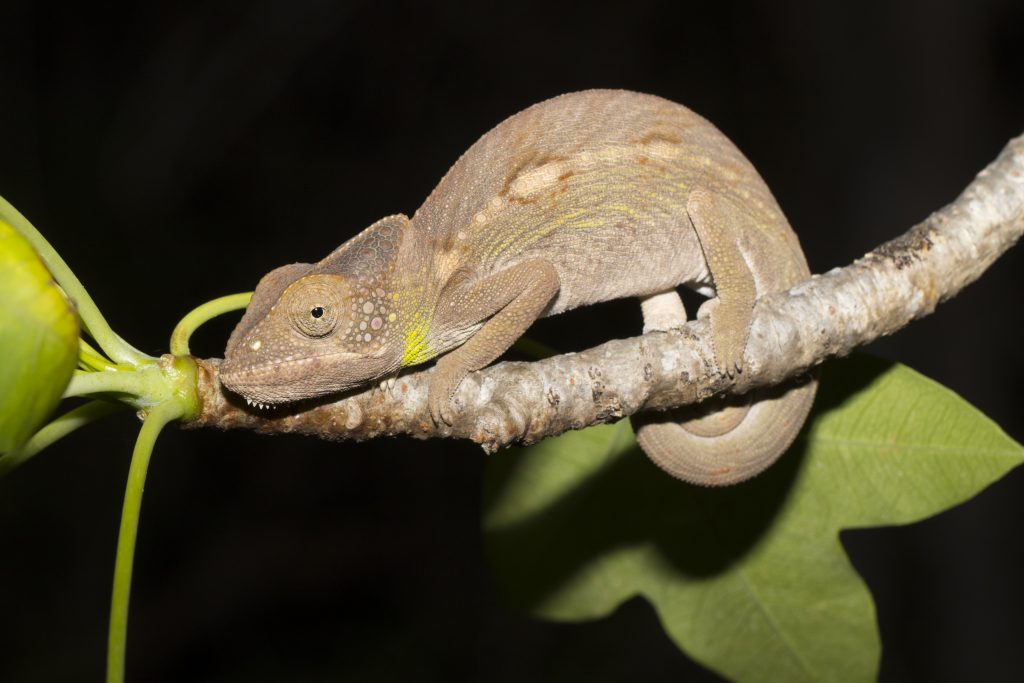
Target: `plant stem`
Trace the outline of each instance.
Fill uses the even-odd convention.
[[[8,473],[48,446],[81,427],[92,422],[127,408],[125,404],[95,400],[75,408],[55,419],[40,429],[19,449],[0,457],[0,478]]]
[[[14,227],[31,245],[65,293],[75,302],[84,327],[89,334],[112,359],[119,363],[136,364],[153,359],[127,343],[113,331],[103,317],[95,303],[79,280],[56,251],[33,225],[14,207],[0,196],[0,216]]]
[[[143,378],[140,373],[133,371],[75,371],[64,393],[63,398],[103,393],[119,393],[139,397],[145,392],[142,383]]]
[[[133,564],[143,490],[150,459],[157,436],[166,424],[184,414],[184,407],[177,401],[169,401],[160,404],[146,417],[136,442],[129,471],[122,512],[115,563],[108,641],[107,683],[124,683],[128,612]]]
[[[212,318],[225,313],[245,308],[248,304],[252,296],[252,291],[220,297],[199,306],[184,316],[172,332],[170,343],[170,352],[176,356],[190,355],[189,340],[193,332],[200,326]]]
[[[80,366],[93,371],[110,370],[116,369],[115,365],[96,350],[83,339],[79,337],[79,362]]]

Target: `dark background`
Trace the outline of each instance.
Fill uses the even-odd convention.
[[[456,157],[486,130],[517,110],[555,94],[590,87],[626,87],[685,103],[722,127],[759,167],[795,227],[816,273],[846,264],[951,200],[1024,124],[1024,5],[1015,1],[817,3],[791,1],[586,5],[521,0],[497,5],[239,0],[219,3],[155,2],[123,7],[6,1],[0,7],[0,192],[34,221],[82,279],[116,330],[147,353],[164,353],[171,327],[190,307],[221,294],[249,289],[268,270],[289,261],[315,260],[383,214],[413,211]],[[601,622],[578,625],[536,622],[503,609],[487,571],[478,531],[483,453],[469,443],[396,440],[337,445],[309,439],[169,429],[157,446],[144,503],[131,616],[128,675],[134,681],[321,681],[718,680],[673,648],[646,603],[635,600]],[[124,478],[138,423],[127,414],[70,437],[0,483],[0,682],[101,680],[111,573]],[[843,533],[844,543],[876,596],[884,646],[883,681],[1021,680],[1024,473],[1017,471],[962,507],[910,527]],[[958,391],[1018,439],[1024,438],[1018,398],[1024,365],[1018,339],[1024,260],[1018,248],[938,313],[871,347],[874,353],[904,362]],[[627,302],[544,322],[535,335],[563,349],[581,348],[640,329],[635,303]],[[204,328],[192,346],[200,356],[220,355],[234,318]]]

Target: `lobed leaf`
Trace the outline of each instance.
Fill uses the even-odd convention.
[[[971,497],[1024,460],[1024,450],[982,414],[946,388],[905,367],[860,355],[830,364],[824,372],[816,408],[800,438],[773,468],[751,481],[730,488],[702,489],[672,479],[653,466],[635,445],[628,421],[570,433],[529,448],[492,455],[484,481],[484,531],[488,551],[500,588],[512,606],[540,617],[567,621],[600,618],[636,595],[650,600],[669,636],[689,655],[732,681],[782,681],[875,680],[881,649],[871,595],[844,553],[837,534],[846,528],[908,523],[938,513]]]

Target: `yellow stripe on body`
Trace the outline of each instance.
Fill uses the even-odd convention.
[[[577,218],[588,212],[590,209],[575,209],[555,217],[549,221],[536,225],[523,224],[515,230],[511,230],[503,236],[502,240],[492,245],[485,256],[491,260],[512,248],[525,246],[550,234],[556,230],[565,227],[570,220]]]
[[[401,363],[403,367],[420,364],[429,360],[434,356],[427,340],[432,316],[428,313],[417,311],[413,315],[409,325],[405,328],[404,339],[404,350]]]
[[[598,181],[592,173],[585,182],[575,178],[577,194],[574,200],[576,207],[555,214],[558,200],[553,198],[547,206],[552,215],[545,221],[538,223],[519,222],[508,226],[504,235],[496,235],[484,253],[482,258],[492,261],[509,251],[525,248],[557,231],[602,229],[614,223],[617,217],[640,221],[650,218],[650,212],[641,209],[628,198],[642,196],[651,202],[676,211],[683,208],[676,193],[684,195],[692,182],[683,174],[672,173],[654,184],[661,189],[649,190],[637,187],[634,178],[624,173],[624,169],[617,169],[617,172],[607,173]],[[534,198],[554,183],[541,183],[530,187]],[[501,220],[501,216],[481,213],[479,221]],[[612,195],[619,201],[607,202]],[[548,179],[553,174],[547,173],[544,179]],[[548,198],[539,198],[545,204]],[[616,153],[609,158],[618,158]]]

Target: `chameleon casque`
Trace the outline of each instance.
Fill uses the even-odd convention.
[[[466,375],[494,361],[538,318],[614,298],[641,297],[646,331],[681,326],[687,318],[675,286],[682,284],[710,297],[698,314],[709,317],[716,368],[731,376],[740,370],[756,296],[788,288],[810,276],[796,237],[764,181],[737,148],[709,122],[683,106],[655,96],[616,90],[592,90],[554,97],[510,117],[479,139],[453,166],[411,219],[399,214],[382,218],[316,264],[288,264],[261,279],[246,313],[230,337],[219,377],[225,386],[255,404],[277,404],[332,394],[394,375],[399,369],[439,358],[428,387],[429,410],[435,421],[451,422],[452,396]],[[692,409],[681,424],[662,412],[638,421],[637,440],[654,462],[674,476],[702,485],[732,484],[760,473],[790,446],[810,408],[817,384],[811,381],[741,403]]]

